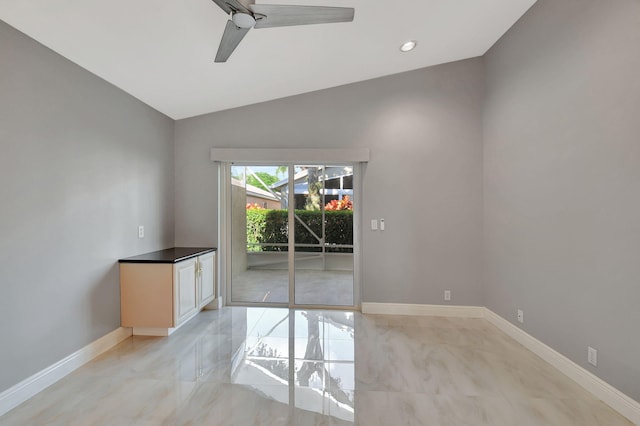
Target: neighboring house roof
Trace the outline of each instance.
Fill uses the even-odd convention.
[[[294,182],[298,182],[304,178],[308,175],[308,171],[309,170],[305,169],[294,175]],[[285,178],[271,185],[271,188],[280,188],[287,185],[288,183],[288,177]]]
[[[353,170],[351,167],[337,166],[329,166],[324,168],[324,176],[326,176],[326,180],[330,180],[353,175]],[[308,169],[304,169],[294,175],[295,189],[295,194],[304,194],[308,192],[308,184],[307,179],[308,173]],[[271,185],[271,188],[275,189],[279,189],[286,186],[288,183],[288,177]],[[351,192],[353,190],[341,190],[345,193]],[[322,176],[318,180],[323,181]],[[327,190],[329,193],[331,190]]]
[[[262,189],[252,185],[248,184],[244,185],[242,181],[238,180],[239,179],[231,178],[232,185],[245,188],[247,195],[253,196],[253,197],[265,199],[265,200],[280,201],[277,197],[268,191]]]

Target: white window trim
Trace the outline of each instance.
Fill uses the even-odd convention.
[[[211,148],[211,162],[266,163],[274,162],[279,163],[314,164],[357,163],[368,162],[370,157],[369,148],[342,149],[298,149],[276,148],[272,149],[256,148]]]

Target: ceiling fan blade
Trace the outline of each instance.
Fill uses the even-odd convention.
[[[250,11],[240,1],[236,0],[212,0],[227,14],[235,12],[249,13]]]
[[[227,60],[250,29],[251,28],[238,28],[230,19],[226,25],[215,59],[215,62],[226,62]]]
[[[257,21],[254,28],[263,28],[302,25],[343,22],[351,22],[354,18],[354,8],[311,6],[268,5],[264,4],[254,4],[248,7],[250,7],[254,13],[266,16],[262,18],[256,15]]]

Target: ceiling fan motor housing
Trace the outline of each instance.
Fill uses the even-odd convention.
[[[237,27],[246,29],[251,28],[256,24],[256,19],[251,15],[247,13],[239,12],[233,13],[232,20]]]

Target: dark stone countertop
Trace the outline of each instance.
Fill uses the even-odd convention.
[[[205,248],[199,247],[175,247],[166,249],[139,255],[118,260],[119,263],[175,263],[207,253],[208,253],[218,250],[212,247]]]

